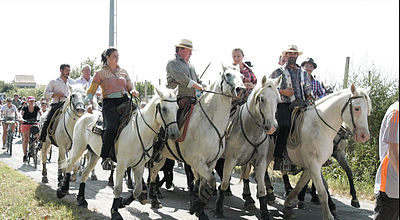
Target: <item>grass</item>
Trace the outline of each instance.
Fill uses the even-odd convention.
[[[102,219],[101,215],[83,208],[77,206],[76,204],[66,200],[59,200],[56,196],[55,191],[49,187],[44,185],[40,185],[22,174],[9,167],[2,162],[0,162],[0,219],[82,219]]]

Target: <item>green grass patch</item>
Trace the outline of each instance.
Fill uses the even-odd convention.
[[[24,175],[12,169],[2,162],[0,162],[0,219],[102,219],[101,215],[83,208],[79,207],[75,204],[65,199],[61,200],[57,198],[54,190],[47,186],[38,184]]]

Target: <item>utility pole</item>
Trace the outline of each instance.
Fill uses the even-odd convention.
[[[109,47],[116,47],[116,37],[117,33],[116,28],[117,30],[117,24],[116,19],[117,21],[116,12],[117,6],[116,1],[118,0],[110,0],[110,8],[109,27]]]
[[[345,71],[344,74],[343,89],[347,88],[348,86],[348,79],[349,67],[350,57],[346,57]]]
[[[145,97],[145,102],[148,103],[148,99],[147,86],[147,80],[145,80],[144,83],[144,91],[145,95],[144,93]]]

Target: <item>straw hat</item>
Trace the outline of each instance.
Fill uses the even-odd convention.
[[[295,45],[289,45],[287,50],[285,50],[282,52],[282,56],[283,56],[287,55],[285,54],[289,52],[294,52],[298,53],[298,56],[300,56],[303,52],[298,51],[298,47]]]
[[[176,47],[185,48],[193,50],[193,46],[192,41],[191,41],[187,39],[183,39],[176,45],[174,46]]]
[[[317,65],[312,58],[308,58],[303,62],[301,63],[301,67],[302,67],[307,63],[309,63],[313,65],[315,70],[317,67]]]

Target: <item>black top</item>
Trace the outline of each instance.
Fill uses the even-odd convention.
[[[27,106],[22,109],[22,110],[24,113],[22,116],[23,119],[28,121],[29,120],[37,120],[37,116],[40,109],[38,106],[34,106],[34,111],[32,112],[30,112],[28,106]]]

